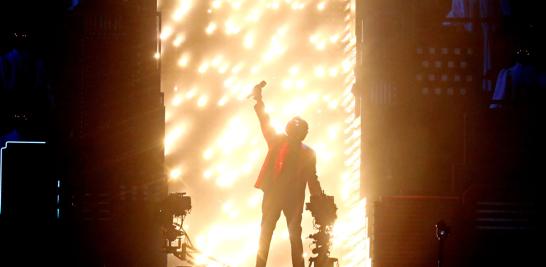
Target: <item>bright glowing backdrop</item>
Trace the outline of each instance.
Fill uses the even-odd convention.
[[[309,122],[310,132],[305,142],[317,152],[318,176],[327,194],[335,196],[338,212],[332,255],[340,260],[340,266],[370,266],[365,200],[360,197],[360,119],[354,115],[355,102],[351,90],[354,80],[355,48],[354,25],[354,0],[161,0],[158,8],[162,12],[161,51],[153,55],[162,62],[162,89],[165,93],[166,119],[165,152],[170,191],[187,192],[192,198],[193,209],[184,224],[195,246],[206,254],[232,266],[253,266],[260,226],[262,192],[252,187],[267,150],[253,110],[253,101],[246,98],[254,85],[264,79],[268,84],[264,90],[264,99],[274,127],[282,132],[286,122],[297,114]],[[288,234],[284,217],[280,217],[271,247],[269,266],[291,266]],[[307,236],[314,232],[310,212],[304,211],[303,232],[306,260],[311,256]],[[197,257],[204,266],[218,266],[202,257]],[[168,266],[176,266],[176,260],[170,258]]]

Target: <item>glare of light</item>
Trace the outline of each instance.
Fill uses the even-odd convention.
[[[231,218],[229,219],[235,219],[239,216],[240,212],[236,211],[232,211],[227,215]]]
[[[229,19],[224,23],[225,33],[228,35],[233,35],[239,33],[241,29],[233,20]]]
[[[170,180],[178,180],[180,177],[182,173],[181,168],[179,167],[177,168],[176,168],[170,171],[169,176]]]
[[[219,0],[215,0],[213,1],[212,2],[212,7],[215,9],[219,9],[221,7],[222,3],[223,2]]]
[[[342,63],[342,68],[345,73],[346,73],[352,70],[353,65],[351,61],[349,60],[344,60]]]
[[[326,47],[326,43],[324,41],[320,41],[316,43],[315,46],[317,50],[324,50]]]
[[[251,74],[256,74],[260,69],[260,67],[259,66],[258,66],[251,67],[251,71],[250,69]]]
[[[330,126],[329,126],[327,131],[328,135],[328,138],[331,140],[333,140],[337,138],[339,130],[339,126],[337,125],[332,125]]]
[[[253,194],[248,198],[247,203],[250,207],[255,207],[259,206],[260,203],[262,199],[262,197],[261,193],[258,192]]]
[[[324,77],[326,73],[326,71],[324,67],[322,66],[319,66],[315,67],[315,68],[314,72],[317,77]]]
[[[306,108],[308,103],[307,103],[300,101],[295,101],[295,102],[285,105],[283,112],[285,114],[289,117],[291,118],[295,116],[301,116]]]
[[[305,85],[305,80],[301,79],[300,79],[296,81],[296,88],[301,89],[299,90],[304,89]]]
[[[217,28],[217,24],[214,22],[210,22],[205,29],[206,34],[210,35],[214,33]]]
[[[202,265],[208,263],[209,261],[205,255],[197,254],[199,255],[195,256],[195,263],[198,265]]]
[[[289,234],[287,230],[283,231],[281,234],[281,238],[285,240],[288,240],[289,236]]]
[[[160,34],[160,38],[161,40],[165,40],[173,34],[173,28],[170,26],[165,26],[162,30]]]
[[[316,34],[314,34],[309,37],[309,42],[312,44],[314,44],[318,42],[319,40],[318,35]]]
[[[196,94],[197,92],[197,88],[193,87],[192,89],[188,90],[185,94],[186,99],[188,99],[188,100],[193,98]]]
[[[256,22],[260,19],[261,15],[261,10],[258,8],[254,8],[256,9],[251,10],[248,16],[246,17],[247,21],[252,22]]]
[[[197,102],[198,107],[202,108],[206,106],[208,102],[208,97],[205,95],[201,95],[203,96],[200,96]]]
[[[220,174],[216,181],[217,186],[224,188],[231,187],[238,177],[238,176],[235,172],[231,171],[232,172],[228,172],[220,173]]]
[[[210,160],[212,157],[214,153],[213,149],[210,148],[206,150],[203,153],[203,158],[206,160]]]
[[[294,1],[291,5],[290,5],[293,10],[301,10],[305,8],[305,4],[301,2]],[[289,1],[285,1],[288,3],[292,2],[288,0]]]
[[[270,123],[273,128],[277,134],[281,134],[284,133],[285,127],[285,125],[281,122],[277,120],[272,118]]]
[[[226,213],[228,213],[232,211],[234,207],[234,204],[230,201],[226,201],[222,206],[222,210]]]
[[[240,1],[233,1],[235,2],[231,2],[231,7],[236,10],[239,10],[241,8],[242,4],[242,2]]]
[[[268,50],[263,56],[262,58],[266,61],[270,61],[274,59],[283,54],[286,48],[284,46],[278,39],[274,37]]]
[[[247,99],[247,97],[251,94],[252,88],[252,87],[241,85],[240,90],[237,96],[237,98],[239,101],[243,101],[243,100]]]
[[[216,56],[212,59],[211,64],[213,67],[217,67],[222,63],[223,57],[222,55],[218,55]]]
[[[338,102],[334,100],[330,100],[332,101],[329,101],[328,106],[331,110],[335,110],[338,106]]]
[[[275,107],[271,105],[267,105],[265,108],[265,112],[269,114],[274,113],[276,109],[275,108]]]
[[[160,58],[160,53],[159,52],[155,52],[153,57],[155,58],[153,59],[159,60]]]
[[[184,34],[177,34],[175,38],[172,43],[174,45],[172,46],[178,47],[183,43],[186,41],[186,35]]]
[[[231,71],[233,74],[237,74],[243,69],[244,65],[243,63],[239,63],[234,66],[233,67]]]
[[[227,96],[223,96],[223,97],[219,99],[217,105],[219,106],[223,106],[228,102],[228,98]]]
[[[179,106],[181,103],[183,99],[183,98],[180,94],[176,94],[171,101],[171,104],[174,106]]]
[[[289,73],[293,76],[297,75],[299,72],[299,67],[297,66],[293,66],[289,69]]]
[[[275,37],[280,37],[284,36],[288,32],[289,26],[288,24],[283,24],[285,25],[280,26],[277,30],[275,34]]]
[[[209,68],[209,64],[206,62],[203,63],[199,66],[198,71],[200,74],[204,74],[208,69]]]
[[[292,86],[292,81],[288,79],[285,79],[282,83],[282,87],[285,89],[290,89]]]
[[[317,10],[322,11],[324,10],[326,6],[326,2],[324,0],[322,3],[321,1],[318,5],[317,3]]]
[[[331,35],[329,39],[331,43],[336,43],[339,39],[339,35],[337,34],[333,34],[335,35]]]
[[[253,48],[254,44],[254,38],[253,34],[249,33],[247,33],[244,38],[244,42],[243,43],[244,47],[248,49]]]
[[[223,81],[223,83],[226,88],[230,88],[234,85],[235,81],[235,77],[233,76],[230,77]]]
[[[278,10],[280,6],[280,3],[278,2],[272,2],[269,6],[271,9]]]
[[[166,105],[169,123],[166,137],[173,135],[173,124],[179,116],[193,112],[202,117],[205,105],[215,103],[216,120],[229,122],[215,131],[210,131],[212,140],[205,140],[209,147],[198,147],[203,143],[181,144],[181,137],[175,138],[170,147],[166,147],[166,154],[183,145],[200,152],[196,157],[179,153],[169,159],[176,162],[191,162],[183,172],[184,177],[192,171],[203,178],[202,182],[219,191],[210,192],[222,199],[230,198],[234,206],[226,212],[220,212],[220,217],[203,222],[197,214],[189,219],[199,221],[194,226],[198,248],[203,252],[202,265],[212,267],[218,265],[206,259],[205,255],[214,255],[230,266],[250,266],[256,252],[260,227],[259,220],[260,191],[251,191],[253,181],[265,156],[267,148],[262,138],[247,95],[255,84],[263,77],[269,84],[265,89],[266,110],[271,116],[271,124],[278,133],[283,133],[287,119],[293,116],[304,114],[315,131],[311,131],[308,140],[324,142],[317,147],[311,145],[317,153],[317,168],[321,176],[333,177],[324,180],[328,191],[341,197],[338,222],[348,228],[336,238],[333,254],[340,257],[340,265],[350,267],[363,266],[362,253],[356,256],[351,254],[357,247],[360,252],[365,236],[357,234],[363,217],[347,216],[348,212],[360,207],[352,206],[359,199],[360,139],[359,126],[355,124],[360,118],[349,115],[355,108],[353,94],[343,94],[352,77],[355,39],[351,30],[341,25],[352,25],[353,11],[344,10],[350,1],[266,0],[255,1],[237,0],[210,0],[191,17],[199,15],[205,20],[201,30],[188,32],[188,39],[199,39],[204,43],[194,46],[184,45],[185,52],[192,54],[191,61],[185,63],[177,49],[165,49],[166,53],[174,53],[174,66],[189,68],[196,73],[167,71],[181,87],[180,92],[168,93],[172,105]],[[179,29],[190,29],[195,23],[165,22],[175,29],[171,37],[174,48],[185,43],[178,40]],[[337,20],[323,24],[316,14],[331,7],[335,7],[327,15],[337,16]],[[215,36],[202,39],[212,20],[217,24],[209,32]],[[274,239],[287,238],[286,230],[280,229]],[[307,14],[318,18],[307,28]],[[194,104],[178,108],[174,104],[186,103],[190,98]],[[172,190],[186,190],[180,182]],[[286,262],[273,261],[272,265],[284,266]],[[207,102],[199,106],[202,96],[207,96]],[[223,58],[217,59],[216,51],[222,51]],[[177,10],[181,9],[183,0],[178,0]],[[309,226],[304,212],[304,228]],[[207,149],[215,152],[208,157]],[[237,247],[237,252],[230,251],[231,247]],[[344,168],[343,172],[336,174],[339,168]],[[188,179],[188,186],[196,186]],[[192,131],[192,141],[197,133]],[[313,5],[304,10],[306,4]],[[286,90],[274,90],[279,87]],[[237,118],[233,123],[230,118]]]
[[[211,170],[207,170],[203,172],[203,178],[207,180],[211,178],[213,174],[213,171]]]
[[[252,172],[253,167],[252,165],[247,163],[247,164],[244,165],[242,169],[242,172],[245,174],[250,174],[251,170]]]
[[[184,53],[179,59],[178,62],[178,66],[182,67],[183,68],[187,67],[189,63],[190,59],[190,55],[188,53]]]
[[[181,0],[180,3],[180,5],[175,11],[172,15],[172,19],[175,21],[180,21],[190,10],[192,6],[192,0]]]
[[[331,69],[330,67],[329,74],[331,77],[336,77],[338,73],[338,72],[337,68],[333,67]]]
[[[230,64],[226,62],[224,63],[218,68],[218,72],[221,74],[224,74],[229,68]]]
[[[164,139],[165,154],[169,154],[171,150],[175,144],[182,135],[184,133],[184,129],[182,126],[178,126],[168,133],[166,135]]]

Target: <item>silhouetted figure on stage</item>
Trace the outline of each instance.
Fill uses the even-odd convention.
[[[277,134],[271,125],[269,117],[265,110],[261,95],[261,88],[265,85],[265,81],[255,86],[253,97],[257,101],[254,108],[259,119],[262,132],[268,146],[268,152],[255,185],[264,192],[262,206],[262,216],[259,246],[256,263],[256,267],[266,266],[269,249],[273,231],[282,211],[286,219],[290,238],[292,262],[294,267],[304,267],[303,250],[301,235],[302,231],[301,223],[305,197],[305,189],[308,184],[311,195],[319,195],[322,191],[316,173],[316,157],[314,151],[302,143],[308,132],[308,125],[306,121],[298,117],[291,119],[286,126],[286,134]]]

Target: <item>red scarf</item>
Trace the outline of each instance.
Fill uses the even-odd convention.
[[[269,164],[274,164],[272,167],[272,179],[279,177],[283,169],[289,150],[289,145],[287,139],[280,144],[279,151],[275,154],[268,154],[263,164],[259,174],[258,178],[255,183],[255,188],[262,188],[263,184]],[[270,158],[277,156],[273,162]],[[303,143],[302,146],[303,148]]]
[[[288,142],[286,141],[282,143],[275,163],[274,170],[275,177],[278,177],[282,171],[283,165],[285,161],[288,150]]]

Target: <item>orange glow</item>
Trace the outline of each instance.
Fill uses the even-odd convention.
[[[204,253],[195,256],[195,263],[209,267],[222,265],[207,258],[211,256],[230,266],[254,266],[260,225],[262,192],[252,187],[267,151],[253,108],[254,102],[247,97],[254,85],[264,79],[268,83],[263,92],[267,111],[271,117],[271,124],[278,133],[282,133],[288,120],[297,115],[307,120],[310,126],[306,142],[317,152],[317,170],[319,178],[327,194],[334,195],[338,206],[338,219],[334,231],[334,245],[330,253],[345,267],[369,266],[368,242],[366,228],[365,199],[360,198],[360,118],[354,116],[354,98],[351,93],[355,53],[354,10],[346,9],[355,0],[206,0],[200,1],[178,0],[172,2],[170,7],[164,2],[162,13],[169,14],[159,39],[164,40],[162,74],[168,119],[166,123],[165,148],[167,171],[170,182],[170,191],[187,192],[192,198],[193,212],[184,222],[192,225],[190,233],[196,247]],[[285,223],[281,218],[273,238],[268,266],[290,266],[290,255],[285,254],[289,242]],[[310,212],[304,212],[302,225],[304,237],[313,232]],[[313,256],[309,248],[310,240],[304,238],[305,257]],[[177,266],[177,262],[169,260],[169,267]]]

